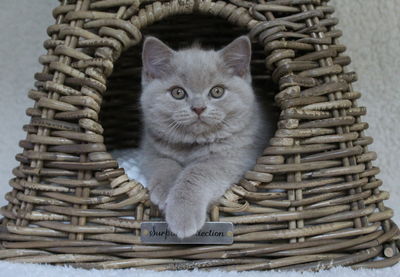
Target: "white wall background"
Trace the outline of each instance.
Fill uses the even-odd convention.
[[[400,200],[400,189],[398,185],[400,178],[400,171],[398,158],[400,146],[400,79],[399,71],[400,67],[400,0],[335,0],[330,3],[338,8],[336,15],[340,20],[339,27],[345,32],[341,41],[348,47],[348,53],[353,61],[350,69],[357,71],[360,79],[355,85],[356,90],[363,92],[363,97],[359,104],[367,106],[368,114],[365,119],[371,125],[367,134],[373,136],[376,142],[370,148],[378,152],[378,159],[375,164],[381,167],[379,178],[384,179],[385,189],[390,191],[392,196],[387,205],[395,208]],[[29,89],[33,87],[33,74],[41,70],[41,66],[37,61],[39,56],[45,53],[42,43],[47,38],[46,29],[53,21],[51,10],[58,5],[58,1],[52,0],[1,0],[0,19],[0,205],[6,204],[3,195],[10,190],[8,181],[11,177],[11,169],[17,165],[14,156],[22,150],[18,146],[18,141],[26,137],[21,127],[28,122],[28,118],[25,114],[25,109],[34,103],[25,96]],[[399,218],[400,209],[397,209],[396,219]]]

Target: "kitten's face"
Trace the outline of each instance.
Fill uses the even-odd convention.
[[[147,38],[144,44],[143,57],[142,91],[141,102],[147,128],[154,133],[160,135],[170,142],[178,143],[211,142],[216,139],[226,137],[243,128],[243,123],[250,114],[254,101],[254,96],[251,86],[249,70],[250,54],[250,43],[247,38],[241,37],[220,51],[206,50],[196,48],[174,51],[155,38]]]

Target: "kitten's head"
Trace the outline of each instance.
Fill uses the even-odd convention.
[[[249,122],[255,100],[251,84],[250,68],[251,52],[251,44],[246,35],[238,38],[221,50],[204,50],[197,46],[191,48],[174,51],[162,42],[154,37],[148,37],[144,42],[142,56],[143,61],[141,106],[143,111],[146,128],[154,134],[161,136],[172,143],[201,143],[210,142],[227,137],[244,128]]]

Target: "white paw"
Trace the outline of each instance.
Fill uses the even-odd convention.
[[[167,202],[166,211],[166,220],[168,224],[170,230],[178,236],[178,238],[182,238],[189,237],[195,234],[197,231],[201,229],[205,222],[206,216],[206,205],[191,203],[188,201],[171,201],[173,197],[169,197]]]

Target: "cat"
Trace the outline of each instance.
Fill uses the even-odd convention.
[[[267,141],[267,122],[259,102],[256,98],[252,88],[250,71],[251,43],[247,36],[241,36],[219,51],[202,49],[199,45],[175,51],[155,37],[147,37],[144,42],[142,53],[142,91],[140,102],[143,115],[144,131],[140,146],[141,156],[139,166],[147,181],[150,193],[150,199],[164,213],[169,229],[180,238],[192,236],[202,227],[206,220],[207,210],[211,203],[217,201],[232,184],[239,181],[243,174],[254,166],[257,157],[261,155]]]

